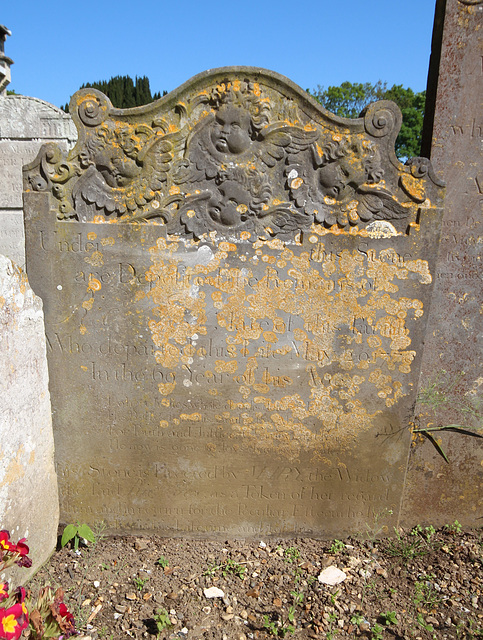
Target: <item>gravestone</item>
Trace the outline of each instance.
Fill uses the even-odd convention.
[[[57,480],[54,468],[54,447],[48,379],[45,335],[41,300],[33,294],[25,274],[6,257],[0,255],[0,390],[0,427],[2,438],[0,461],[0,520],[2,529],[8,529],[14,542],[23,537],[27,537],[33,564],[31,571],[14,567],[8,570],[10,580],[23,581],[47,560],[56,544],[59,509],[57,489]]]
[[[35,291],[44,299],[62,521],[105,521],[112,531],[154,531],[166,535],[254,536],[275,534],[340,535],[370,527],[376,513],[386,512],[388,526],[397,522],[411,436],[407,421],[414,401],[441,217],[442,189],[428,161],[419,157],[402,166],[394,155],[394,142],[402,120],[398,107],[389,101],[372,104],[358,120],[345,120],[330,114],[298,87],[278,74],[253,68],[238,67],[204,72],[152,105],[128,110],[114,109],[105,95],[89,88],[74,94],[69,107],[80,137],[67,157],[54,145],[47,145],[24,172],[27,270]]]
[[[36,156],[43,143],[54,140],[64,151],[68,151],[74,144],[77,136],[75,127],[70,116],[55,106],[36,98],[18,95],[6,95],[5,89],[10,81],[10,65],[12,61],[3,54],[3,40],[0,54],[0,233],[0,253],[6,255],[22,267],[25,265],[25,248],[22,206],[22,166],[32,161]],[[9,31],[0,26],[0,36],[10,35]],[[2,60],[4,64],[3,73],[1,68]]]
[[[424,351],[420,389],[420,401],[416,413],[418,428],[457,425],[480,434],[483,421],[482,326],[482,266],[481,253],[483,242],[483,122],[482,93],[483,67],[483,2],[479,0],[448,0],[437,4],[427,96],[434,97],[434,103],[429,103],[424,146],[438,173],[446,180],[447,190],[440,249],[435,276],[435,287]],[[448,459],[449,465],[428,441],[420,441],[411,458],[403,517],[407,523],[414,524],[414,514],[420,514],[426,522],[443,525],[456,519],[468,526],[480,525],[483,502],[483,441],[469,435],[447,431],[433,432]]]
[[[0,96],[0,179],[2,186],[0,193],[0,251],[22,266],[25,264],[25,257],[22,203],[22,166],[32,161],[36,156],[43,143],[55,140],[65,152],[72,147],[76,138],[76,132],[70,116],[51,104],[36,98],[14,95]]]

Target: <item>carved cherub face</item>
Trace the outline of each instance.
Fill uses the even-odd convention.
[[[223,153],[240,154],[247,150],[251,143],[250,131],[251,127],[251,117],[248,111],[242,107],[231,105],[225,105],[220,108],[215,117],[211,132],[211,140],[216,150]]]
[[[130,184],[142,171],[142,166],[135,161],[139,152],[148,137],[148,127],[140,126],[136,131],[127,127],[118,132],[112,127],[103,125],[87,139],[86,144],[89,159],[94,163],[106,182],[111,187],[124,187]]]
[[[218,195],[212,197],[209,204],[208,209],[209,214],[212,219],[217,222],[227,226],[236,226],[241,222],[247,221],[247,214],[251,197],[249,192],[241,185],[237,182],[233,180],[225,180],[218,188]]]
[[[94,161],[97,168],[102,175],[107,184],[112,187],[120,187],[127,186],[141,171],[141,167],[137,165],[133,159],[127,156],[120,147],[107,146],[97,151]]]
[[[331,197],[338,201],[342,201],[352,196],[355,189],[365,182],[366,178],[366,172],[362,159],[353,154],[351,154],[330,162],[318,170],[318,178],[319,188],[323,195]]]

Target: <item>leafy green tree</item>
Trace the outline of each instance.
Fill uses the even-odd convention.
[[[383,98],[386,91],[386,84],[379,81],[375,84],[367,83],[351,83],[346,81],[339,86],[330,86],[326,89],[318,84],[317,90],[309,93],[314,97],[329,111],[339,116],[349,118],[354,118],[358,117],[364,107],[370,103]]]
[[[88,88],[93,88],[97,89],[108,96],[114,106],[118,108],[129,108],[148,104],[161,97],[161,92],[151,93],[149,80],[146,76],[140,77],[136,77],[134,81],[129,75],[112,77],[108,80],[99,81],[83,84],[79,89]],[[68,103],[62,107],[64,111],[68,112]],[[162,95],[166,95],[167,91],[163,91]]]
[[[420,155],[426,95],[426,91],[415,93],[411,88],[405,88],[401,85],[393,85],[385,94],[384,99],[392,100],[400,107],[402,114],[402,123],[400,131],[396,141],[396,152],[399,157],[411,157]]]
[[[375,84],[367,83],[356,83],[344,82],[339,86],[330,86],[326,89],[319,85],[316,90],[308,92],[329,111],[341,117],[352,118],[358,117],[362,110],[372,102],[384,99],[394,101],[402,111],[403,119],[401,129],[395,144],[396,154],[401,158],[416,156],[420,155],[421,139],[426,95],[425,91],[416,93],[411,88],[405,88],[401,85],[394,85],[388,89],[385,82],[379,81]]]

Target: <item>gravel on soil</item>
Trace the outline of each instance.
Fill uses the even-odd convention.
[[[65,547],[56,552],[29,585],[33,593],[43,584],[64,588],[67,606],[75,615],[77,627],[87,638],[112,640],[132,638],[204,640],[245,640],[275,638],[321,639],[366,638],[376,640],[483,639],[483,530],[462,531],[458,522],[436,531],[431,527],[416,527],[411,531],[398,531],[392,538],[363,540],[358,538],[324,541],[304,538],[286,539],[208,541],[135,536],[113,537],[97,536],[96,542],[74,549]]]

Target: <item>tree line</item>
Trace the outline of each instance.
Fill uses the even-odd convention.
[[[146,76],[140,77],[136,76],[134,81],[129,75],[112,77],[108,80],[97,81],[83,84],[79,89],[90,88],[98,89],[107,96],[115,107],[124,109],[148,104],[158,99],[163,95],[166,95],[167,91],[151,93],[150,84],[149,80]],[[68,103],[61,108],[68,113],[69,107]]]

